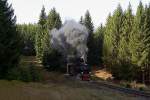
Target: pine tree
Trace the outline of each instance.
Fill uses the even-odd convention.
[[[128,8],[126,11],[125,10],[123,25],[121,37],[120,41],[119,50],[119,58],[123,60],[124,61],[128,61],[126,62],[130,61],[130,57],[131,57],[129,50],[130,52],[129,47],[129,42],[131,41],[129,41],[131,33],[132,33],[134,21],[134,17],[132,13],[132,10],[130,2]]]
[[[120,5],[119,4],[113,15],[111,17],[110,14],[107,20],[106,27],[105,37],[104,35],[105,38],[104,42],[104,46],[107,46],[103,48],[107,50],[104,52],[105,54],[106,55],[113,58],[113,59],[117,60],[118,54],[118,49],[120,42],[121,35],[123,31],[122,29],[123,25],[123,21],[124,17],[122,9]]]
[[[45,66],[49,66],[50,67],[46,67],[51,70],[58,69],[58,66],[61,66],[60,62],[61,58],[61,56],[57,51],[52,48],[50,42],[50,38],[49,33],[53,28],[59,29],[62,25],[62,23],[59,13],[56,12],[55,8],[53,8],[49,13],[47,19],[47,23],[46,21],[47,28],[49,32],[47,32],[47,33],[44,38],[44,48],[45,48],[44,50],[43,63]]]
[[[102,23],[101,26],[98,27],[98,28],[94,34],[94,45],[93,43],[95,50],[93,52],[94,56],[93,54],[94,64],[99,66],[99,65],[103,63],[102,61],[103,53],[103,43],[104,35],[105,27],[103,27]]]
[[[114,76],[116,78],[130,80],[142,78],[143,83],[145,83],[145,80],[149,80],[150,83],[150,80],[150,53],[150,5],[144,7],[142,3],[140,1],[135,17],[132,13],[131,5],[129,3],[128,9],[123,12],[120,5],[118,7],[115,11],[112,16],[110,14],[107,20],[106,25],[104,37],[103,50],[103,58],[104,64],[108,64],[107,65]]]
[[[54,7],[49,13],[48,15],[47,24],[48,29],[51,30],[54,28],[60,29],[58,28],[60,28],[62,24],[61,19],[59,13],[56,12],[56,11]]]
[[[83,22],[86,27],[88,30],[89,35],[92,35],[94,30],[94,28],[91,16],[89,11],[87,10],[85,14],[85,16]]]
[[[113,45],[112,40],[113,40],[112,35],[112,30],[113,32],[112,27],[112,20],[113,22],[111,14],[109,14],[107,19],[106,24],[104,35],[103,44],[103,61],[106,66],[111,66],[112,65],[111,62],[112,64],[111,59],[113,57],[111,57],[113,49]]]
[[[150,79],[150,76],[149,79],[148,79],[147,75],[148,77],[147,72],[148,74],[150,69],[149,68],[150,62],[149,64],[150,58],[150,8],[146,7],[148,6],[146,4],[143,16],[144,20],[144,23],[142,29],[142,35],[141,35],[142,37],[140,43],[142,47],[141,50],[141,54],[140,54],[141,56],[138,62],[138,66],[139,65],[142,72],[143,83],[145,83],[145,80],[148,80]]]
[[[118,48],[120,43],[120,39],[123,32],[123,29],[122,31],[124,17],[122,9],[120,5],[120,3],[114,13],[113,17],[112,28],[112,33],[113,41],[112,39],[113,44],[113,48],[112,57],[114,57],[114,59],[117,59],[118,55]]]
[[[48,35],[47,30],[46,24],[47,18],[47,16],[46,15],[44,5],[41,11],[40,18],[38,24],[39,24],[39,28],[35,38],[37,39],[35,39],[36,43],[35,41],[36,44],[35,45],[36,51],[36,55],[40,62],[42,62],[42,60],[44,52],[44,38],[47,33]]]
[[[83,22],[83,23],[88,30],[89,36],[87,42],[88,49],[87,60],[88,64],[93,65],[94,64],[93,62],[94,58],[93,60],[94,53],[93,55],[94,45],[93,47],[94,41],[94,33],[93,35],[94,28],[91,16],[88,10],[85,14],[85,16]]]
[[[145,9],[145,13],[144,28],[144,37],[143,41],[144,45],[144,49],[142,54],[143,54],[142,58],[144,58],[143,64],[144,62],[146,76],[146,80],[148,80],[150,84],[150,5],[147,7],[146,5]]]
[[[130,42],[129,39],[130,41],[130,36],[132,32],[133,28],[134,21],[134,17],[132,13],[132,9],[130,4],[129,3],[128,9],[125,11],[124,16],[123,22],[122,33],[120,37],[120,41],[118,49],[119,49],[118,52],[118,58],[120,62],[120,77],[124,79],[129,80],[133,79],[134,75],[133,72],[134,72],[132,67],[131,65],[131,61],[130,57],[131,58],[129,46]],[[126,74],[127,73],[129,74]]]
[[[20,36],[17,31],[16,28],[16,17],[14,15],[14,11],[12,7],[12,5],[9,5],[7,0],[0,0],[0,50],[1,48],[0,53],[0,78],[5,78],[7,73],[8,73],[8,71],[14,67],[17,67],[19,61],[21,42]]]
[[[135,18],[135,24],[132,36],[133,40],[132,41],[134,46],[132,52],[132,59],[133,63],[137,64],[138,66],[138,62],[141,57],[142,47],[143,32],[144,20],[144,8],[142,4],[142,2],[140,2],[139,7],[138,5],[137,12]]]
[[[118,74],[120,74],[120,67],[119,54],[118,56],[119,52],[119,48],[120,44],[121,36],[123,33],[123,27],[124,15],[122,9],[120,5],[119,4],[116,10],[115,10],[113,15],[108,17],[107,23],[106,26],[106,31],[104,37],[105,38],[104,41],[104,58],[105,62],[109,64],[108,66],[110,66],[109,68],[115,77],[116,76],[118,78],[122,77]]]
[[[38,24],[43,28],[47,27],[46,26],[46,22],[47,16],[46,17],[45,7],[43,6],[41,11],[40,18]]]
[[[137,10],[134,23],[135,24],[134,27],[132,34],[131,41],[130,40],[131,44],[131,50],[130,48],[131,54],[131,60],[134,65],[138,67],[135,68],[136,71],[136,69],[140,71],[142,73],[143,81],[144,83],[144,69],[143,65],[142,56],[144,54],[142,54],[144,47],[143,38],[144,40],[144,32],[143,34],[144,30],[144,26],[143,28],[144,24],[144,19],[145,21],[144,12],[144,8],[142,2],[140,2],[138,7]]]

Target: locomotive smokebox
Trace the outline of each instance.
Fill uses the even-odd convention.
[[[75,76],[79,74],[88,73],[90,72],[90,68],[89,67],[85,62],[83,58],[74,56],[68,56],[67,61],[67,74],[72,75],[70,76]]]

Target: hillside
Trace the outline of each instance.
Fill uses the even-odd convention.
[[[28,66],[31,64],[32,64],[38,68],[40,70],[44,77],[45,78],[44,81],[36,83],[31,82],[23,83],[25,82],[16,81],[12,81],[0,80],[0,100],[128,100],[147,100],[143,98],[138,96],[125,94],[108,88],[101,86],[99,86],[99,88],[89,85],[88,86],[88,82],[86,82],[75,80],[74,79],[65,77],[64,74],[55,72],[48,72],[45,70],[44,70],[42,65],[37,62],[35,57],[31,56],[32,57],[22,57],[21,65]]]

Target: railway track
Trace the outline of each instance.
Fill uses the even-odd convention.
[[[80,80],[79,82],[87,85],[88,86],[95,88],[100,89],[103,87],[104,87],[117,91],[124,93],[133,95],[138,96],[144,97],[147,99],[145,100],[150,100],[150,92],[141,91],[129,88],[127,88],[119,86],[113,85],[109,83],[100,81],[92,81],[94,80],[86,81],[82,81]],[[68,80],[68,78],[72,80],[76,80],[75,76],[74,78],[70,77],[67,77]]]
[[[93,81],[88,82],[95,87],[97,88],[101,88],[101,86],[103,86],[111,89],[116,90],[120,92],[122,92],[128,94],[133,94],[133,95],[145,97],[146,99],[150,100],[150,93],[146,92],[133,89],[126,88],[124,87],[116,86],[103,82]]]

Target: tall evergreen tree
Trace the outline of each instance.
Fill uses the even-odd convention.
[[[113,15],[108,17],[106,25],[105,39],[104,41],[105,45],[103,46],[108,46],[103,48],[107,50],[103,53],[107,52],[106,53],[106,55],[111,57],[116,60],[117,60],[118,54],[118,49],[120,41],[120,38],[123,31],[122,29],[123,25],[123,18],[124,20],[123,16],[123,12],[122,9],[120,5],[119,4]]]
[[[48,15],[46,24],[47,26],[48,31],[44,38],[44,42],[45,46],[44,44],[45,51],[44,49],[43,63],[45,66],[49,66],[48,69],[53,70],[58,69],[58,66],[61,66],[60,62],[61,58],[61,55],[55,50],[51,47],[50,40],[49,32],[54,28],[59,29],[62,25],[62,23],[59,13],[56,12],[55,8],[51,9],[51,10]]]
[[[37,34],[36,32],[36,36],[35,39],[36,37],[35,42],[36,40],[35,44],[36,42],[35,48],[36,46],[36,55],[40,62],[41,62],[43,57],[44,51],[44,45],[43,47],[44,43],[44,38],[47,33],[46,21],[47,17],[46,15],[44,5],[41,11],[39,22],[38,21],[39,27]]]
[[[149,79],[148,79],[147,75],[148,77],[147,73],[149,73],[149,68],[150,62],[149,64],[150,58],[150,50],[149,52],[150,48],[150,8],[146,7],[148,6],[146,4],[143,16],[144,20],[144,23],[142,29],[141,27],[142,34],[140,36],[142,37],[138,40],[140,40],[140,45],[143,46],[139,49],[141,49],[140,51],[141,55],[140,53],[141,56],[138,62],[138,66],[139,66],[142,72],[142,78],[144,84],[146,79],[147,80],[148,80],[150,79],[150,76]]]
[[[93,65],[94,63],[93,62],[94,58],[93,60],[94,53],[93,55],[94,46],[93,48],[94,40],[94,33],[93,35],[94,28],[91,16],[88,10],[87,11],[85,14],[85,16],[83,22],[83,23],[88,30],[89,36],[87,41],[88,51],[87,60],[88,64]]]
[[[112,35],[112,30],[113,32],[112,26],[112,22],[113,22],[111,14],[109,14],[107,19],[106,24],[104,35],[103,44],[103,62],[104,62],[106,66],[112,66],[111,62],[112,64],[111,59],[113,57],[111,57],[113,49],[113,45],[112,40],[113,40]]]
[[[14,15],[14,11],[12,7],[12,5],[9,5],[7,0],[0,0],[0,50],[1,48],[0,53],[0,78],[4,78],[6,75],[9,69],[10,70],[12,68],[17,66],[18,64],[20,53],[20,37],[17,31],[16,30],[16,17]]]
[[[146,79],[144,80],[148,80],[149,84],[150,82],[150,5],[148,6],[146,6],[145,9],[145,13],[144,28],[144,37],[143,41],[144,45],[144,49],[142,53],[143,54],[142,59],[143,61],[144,59],[143,64],[143,65],[145,68]]]
[[[142,44],[141,46],[141,41],[143,37],[143,33],[142,33],[144,22],[144,8],[142,4],[142,2],[140,2],[139,7],[138,5],[137,12],[135,18],[135,26],[133,31],[133,35],[135,40],[134,41],[135,45],[134,43],[135,46],[133,50],[136,50],[132,52],[134,53],[132,53],[133,55],[132,54],[133,59],[132,59],[135,64],[136,62],[136,65],[139,60],[141,56],[140,57],[142,46],[141,48]]]
[[[61,19],[59,13],[56,12],[56,11],[54,7],[49,13],[48,15],[47,24],[48,29],[51,30],[54,28],[60,29],[58,28],[60,28],[62,24]]]
[[[132,33],[134,21],[134,17],[132,13],[131,3],[130,5],[129,3],[128,9],[125,11],[123,25],[122,32],[120,40],[119,53],[119,57],[125,61],[128,60],[129,62],[130,58],[129,45],[129,43],[131,41],[129,41],[131,33]]]
[[[130,36],[132,33],[134,21],[134,17],[132,13],[132,10],[130,2],[128,8],[125,12],[124,15],[123,24],[122,33],[120,37],[120,41],[118,49],[119,49],[118,52],[118,58],[120,62],[120,77],[124,78],[125,79],[131,80],[134,76],[133,72],[134,72],[132,67],[131,64],[131,58],[130,60],[131,56],[130,51],[129,47],[130,49],[129,43],[130,45]],[[129,74],[126,74],[127,73]]]
[[[94,47],[93,55],[94,53],[93,57],[94,61],[93,62],[94,64],[100,66],[98,65],[102,64],[103,50],[103,41],[104,35],[105,27],[103,27],[102,23],[101,26],[100,25],[94,34],[94,45],[93,43]]]
[[[131,5],[129,3],[128,9],[123,12],[120,5],[118,7],[115,11],[112,16],[110,14],[107,20],[106,25],[104,37],[103,50],[103,57],[104,63],[108,65],[110,68],[113,75],[117,78],[129,80],[127,79],[141,79],[141,77],[144,84],[145,80],[149,80],[150,83],[150,80],[150,53],[150,5],[144,7],[142,3],[140,1],[135,17],[132,13]]]
[[[142,74],[143,80],[143,83],[145,79],[144,78],[145,74],[144,76],[144,72],[143,59],[142,61],[143,57],[142,58],[143,54],[142,53],[144,49],[144,42],[143,44],[144,34],[144,22],[145,18],[144,13],[145,13],[144,8],[142,2],[140,2],[138,7],[137,10],[134,23],[134,27],[132,28],[134,28],[132,33],[131,42],[130,40],[131,46],[131,50],[130,48],[131,54],[131,60],[134,65],[138,67],[135,68],[136,71],[136,69],[140,71],[139,72],[143,73]]]
[[[41,11],[40,18],[38,24],[43,28],[47,27],[46,26],[46,22],[47,16],[46,17],[45,7],[43,6]]]
[[[119,48],[120,44],[121,36],[123,33],[123,27],[124,15],[122,9],[120,5],[119,4],[116,10],[115,10],[113,15],[108,17],[108,19],[106,25],[106,31],[104,37],[105,38],[104,41],[104,58],[106,63],[109,63],[108,67],[109,66],[111,66],[110,69],[112,71],[113,75],[119,78],[120,78],[120,74],[119,76],[120,70],[120,64],[118,56],[120,55],[118,55],[119,53]]]
[[[113,55],[114,59],[117,59],[118,55],[118,49],[120,41],[121,35],[123,32],[122,28],[123,30],[123,23],[124,17],[122,9],[120,5],[120,3],[114,13],[113,17],[112,28],[112,33],[113,41],[112,39],[113,44],[113,48],[112,57]]]

